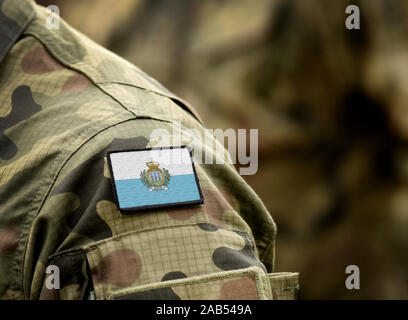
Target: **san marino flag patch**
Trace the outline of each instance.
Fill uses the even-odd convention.
[[[191,152],[189,148],[185,147],[171,147],[165,148],[119,151],[112,151],[108,153],[107,157],[111,175],[113,188],[119,209],[123,212],[129,213],[135,211],[165,207],[202,204],[204,201],[195,169]]]

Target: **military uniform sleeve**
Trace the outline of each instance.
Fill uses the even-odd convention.
[[[230,165],[195,165],[205,201],[203,205],[180,208],[168,208],[125,215],[119,211],[114,199],[106,157],[107,152],[145,148],[153,145],[149,139],[153,130],[160,129],[172,133],[172,123],[148,119],[138,119],[114,126],[95,137],[75,153],[61,173],[42,211],[42,215],[50,218],[50,237],[61,239],[46,264],[57,266],[60,273],[60,289],[47,288],[47,278],[45,278],[39,298],[85,299],[89,298],[106,299],[273,299],[271,281],[275,279],[267,274],[272,271],[275,227],[272,220],[260,201]],[[294,277],[290,274],[279,277]],[[36,272],[43,273],[42,267]]]

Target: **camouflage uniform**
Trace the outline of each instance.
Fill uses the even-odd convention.
[[[297,286],[297,273],[273,273],[276,226],[260,200],[230,164],[195,165],[205,200],[201,206],[157,210],[122,216],[114,202],[106,160],[107,151],[160,146],[160,141],[149,141],[150,133],[157,128],[167,129],[171,134],[174,121],[182,121],[182,129],[204,130],[200,120],[191,107],[134,66],[97,45],[61,21],[60,30],[46,29],[47,10],[27,0],[0,0],[0,297],[4,299],[272,299],[294,298]],[[47,265],[57,265],[60,271],[60,290],[50,289],[45,286]]]

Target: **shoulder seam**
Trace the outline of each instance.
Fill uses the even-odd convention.
[[[116,102],[126,111],[130,113],[133,117],[138,117],[136,114],[124,106],[124,104],[101,87],[98,82],[96,82],[86,73],[82,70],[74,67],[65,61],[61,59],[53,52],[51,47],[47,45],[47,43],[41,39],[41,37],[36,34],[31,32],[27,32],[26,34],[33,37],[34,38],[42,44],[45,48],[52,56],[58,63],[62,64],[65,68],[73,71],[83,75],[84,76],[93,84],[95,88],[97,88]]]
[[[41,24],[42,7],[37,5],[36,8],[36,14],[29,27],[23,32],[34,37],[43,44],[56,60],[69,69],[79,72],[85,76],[97,87],[116,101],[126,110],[136,116],[132,111],[125,107],[123,103],[108,92],[102,88],[101,84],[106,83],[113,83],[127,85],[168,98],[174,103],[189,113],[201,124],[203,124],[202,119],[194,108],[187,102],[169,91],[156,80],[126,60],[103,47],[95,43],[103,51],[116,57],[125,63],[127,63],[134,68],[146,78],[157,90],[132,83],[122,83],[118,81],[100,81],[97,77],[93,77],[87,69],[96,74],[98,70],[93,66],[83,61],[79,62],[75,67],[69,60],[75,60],[68,50],[60,53],[52,44],[45,38],[54,36],[52,31],[44,31],[44,28]],[[71,28],[65,21],[61,21],[67,28]],[[48,33],[43,34],[38,30],[46,32]],[[91,42],[94,43],[91,39],[86,38]],[[156,86],[164,87],[162,89]]]

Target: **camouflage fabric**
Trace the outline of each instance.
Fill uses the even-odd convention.
[[[205,135],[204,128],[194,109],[134,66],[92,42],[62,21],[58,31],[45,28],[47,16],[46,10],[30,1],[0,0],[0,298],[7,299],[283,299],[294,298],[297,287],[297,273],[273,273],[276,226],[261,201],[230,164],[195,165],[206,203],[200,206],[158,210],[123,216],[114,202],[106,159],[107,151],[168,145],[163,140],[150,141],[152,130],[166,129],[171,135],[175,121],[181,121],[181,130],[195,129]],[[60,271],[60,290],[47,289],[45,268],[49,265],[57,265]],[[214,158],[223,155],[207,149]],[[170,138],[171,145],[178,144]]]

